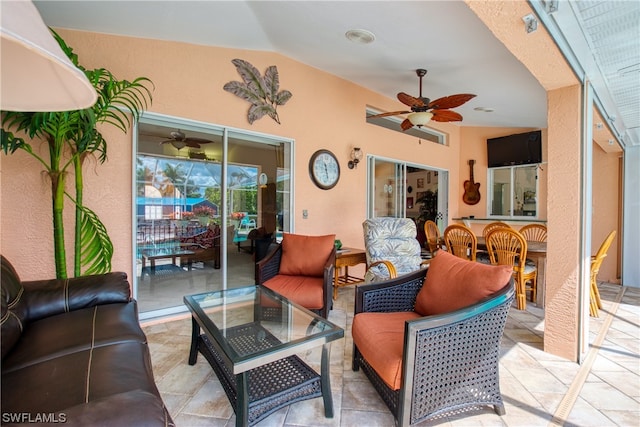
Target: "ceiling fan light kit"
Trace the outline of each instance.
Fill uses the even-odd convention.
[[[433,117],[433,113],[429,112],[415,112],[417,113],[412,113],[407,116],[407,118],[411,123],[411,124],[415,126],[420,127],[427,124],[432,118]]]
[[[186,143],[182,141],[176,140],[170,142],[172,146],[179,150],[185,147],[186,145]]]
[[[409,107],[410,111],[399,111],[383,113],[370,116],[367,118],[379,118],[389,116],[405,114],[409,114],[405,120],[401,123],[401,129],[405,131],[415,126],[420,127],[424,126],[431,120],[442,122],[462,121],[462,116],[458,113],[449,109],[460,106],[477,96],[473,94],[459,94],[443,97],[432,101],[428,98],[422,96],[422,79],[427,73],[427,69],[417,69],[416,73],[420,80],[419,95],[417,98],[403,92],[397,94],[398,100]]]

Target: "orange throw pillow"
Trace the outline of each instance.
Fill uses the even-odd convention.
[[[465,260],[455,256],[445,251],[438,251],[436,256],[431,260],[424,284],[417,296],[415,307],[415,311],[424,316],[446,313],[460,309],[476,303],[503,288],[512,276],[513,271],[510,266],[502,265],[491,265]]]
[[[324,267],[334,247],[335,235],[315,236],[309,236],[284,233],[282,243],[282,255],[279,274],[290,275],[315,276],[323,276]]]

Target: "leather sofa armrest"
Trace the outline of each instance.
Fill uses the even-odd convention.
[[[28,308],[28,320],[32,321],[62,313],[103,304],[118,303],[126,303],[131,301],[131,290],[125,272],[113,272],[100,275],[84,276],[75,278],[28,281],[22,282],[25,292],[26,304]]]

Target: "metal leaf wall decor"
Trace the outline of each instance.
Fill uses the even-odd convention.
[[[248,113],[248,120],[250,124],[266,115],[270,117],[280,125],[279,118],[277,112],[277,106],[283,105],[292,97],[292,93],[287,90],[283,90],[279,91],[279,78],[276,66],[269,66],[266,70],[263,78],[260,73],[253,65],[244,60],[238,59],[231,60],[243,80],[242,82],[236,81],[229,82],[224,85],[223,89],[251,103]]]

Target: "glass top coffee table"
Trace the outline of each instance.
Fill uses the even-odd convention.
[[[329,375],[329,361],[331,342],[344,336],[343,329],[261,285],[240,288],[185,296],[183,301],[192,313],[192,339],[189,360],[190,365],[195,364],[199,351],[207,359],[218,377],[236,414],[236,426],[252,425],[279,409],[294,402],[322,396],[327,419],[334,417]],[[295,355],[317,346],[322,346],[320,374]]]

